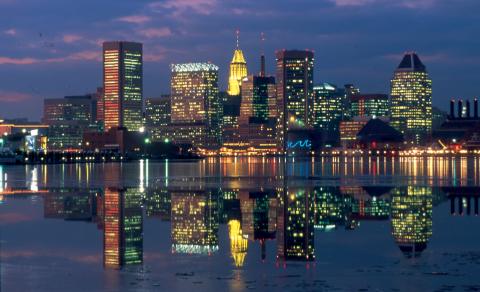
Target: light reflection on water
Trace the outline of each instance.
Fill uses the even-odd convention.
[[[140,161],[136,163],[0,167],[0,226],[2,230],[1,287],[6,290],[52,290],[52,279],[63,290],[171,289],[234,290],[258,289],[263,290],[333,289],[348,290],[363,288],[378,289],[435,289],[453,286],[475,288],[477,284],[471,276],[478,272],[480,253],[476,244],[478,240],[478,223],[480,185],[477,172],[478,158],[362,158],[309,159],[284,162],[284,158],[226,158],[187,162],[164,162]],[[27,271],[31,272],[27,281],[18,281]],[[83,275],[88,275],[89,281],[80,280]],[[67,275],[60,280],[56,274]]]

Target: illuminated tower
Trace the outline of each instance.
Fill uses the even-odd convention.
[[[418,144],[424,142],[428,138],[431,133],[432,125],[432,82],[428,75],[425,65],[421,61],[415,52],[409,52],[405,54],[403,59],[394,73],[394,77],[391,81],[391,125],[404,134],[407,142]]]
[[[248,248],[248,239],[244,237],[242,233],[241,224],[239,220],[232,219],[228,223],[229,231],[230,247],[231,255],[234,261],[236,267],[242,267],[244,263],[245,258]]]
[[[432,235],[432,210],[433,206],[432,189],[428,187],[409,187],[405,188],[398,188],[392,191],[391,216],[392,232],[394,238],[401,251],[408,257],[418,257],[422,251],[426,249],[428,241]]]
[[[314,261],[315,257],[314,240],[314,213],[315,213],[313,192],[307,189],[293,189],[285,187],[280,191],[284,193],[280,198],[280,202],[278,206],[277,225],[277,259],[284,261]]]
[[[339,139],[339,127],[340,121],[344,119],[346,113],[345,100],[345,91],[330,83],[324,83],[321,85],[313,87],[314,94],[313,105],[313,112],[312,116],[313,120],[313,126],[318,129],[323,131],[326,135],[327,142],[334,143]]]
[[[205,254],[209,254],[218,251],[218,232],[219,222],[217,198],[210,192],[199,191],[197,192],[176,192],[171,194],[171,227],[172,253]]]
[[[277,107],[279,111],[279,133],[278,131],[279,144],[284,150],[286,147],[285,136],[289,129],[295,127],[304,127],[312,125],[313,99],[313,81],[314,53],[311,51],[299,51],[295,50],[289,51],[284,50],[276,52],[276,57],[277,67],[276,71],[277,93]]]
[[[203,146],[208,147],[218,145],[221,139],[221,130],[220,126],[221,110],[221,105],[218,88],[218,72],[219,68],[216,65],[208,63],[188,63],[184,64],[172,64],[171,89],[171,122],[177,125],[176,130],[173,130],[173,138],[174,142],[192,143],[196,146]]]
[[[230,64],[230,71],[229,75],[228,94],[230,95],[240,95],[240,88],[243,78],[247,76],[247,65],[242,51],[239,47],[239,33],[238,29],[236,33],[237,37],[236,46],[232,60]]]
[[[139,264],[143,263],[143,216],[141,204],[141,194],[134,189],[122,190],[115,188],[106,188],[104,195],[104,256],[104,267],[119,269],[124,265]]]
[[[142,109],[143,105],[143,73],[142,44],[130,42],[104,42],[103,48],[104,98],[104,120],[105,132],[111,128],[124,127],[131,131],[137,131],[142,127],[143,123]]]

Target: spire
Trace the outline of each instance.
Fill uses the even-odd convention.
[[[240,32],[238,28],[236,31],[236,50],[239,50],[239,40]]]

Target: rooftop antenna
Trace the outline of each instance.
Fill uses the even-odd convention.
[[[239,38],[240,32],[238,28],[236,31],[236,48],[238,51],[239,47]]]
[[[264,77],[265,75],[265,51],[264,47],[265,35],[262,31],[261,34],[261,67],[260,76]]]

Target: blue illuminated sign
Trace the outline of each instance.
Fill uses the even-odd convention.
[[[310,149],[312,145],[311,141],[308,139],[304,139],[306,140],[294,141],[288,141],[287,145],[287,149]]]

